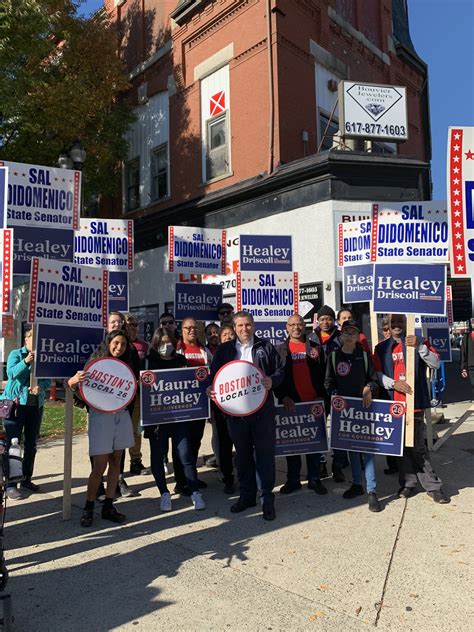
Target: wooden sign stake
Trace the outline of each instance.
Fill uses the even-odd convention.
[[[410,447],[414,447],[414,404],[415,382],[415,358],[416,348],[407,346],[406,349],[406,380],[412,389],[412,393],[406,395],[406,407],[405,446]],[[407,314],[407,320],[406,335],[414,335],[415,329],[415,314]]]
[[[63,507],[62,516],[63,520],[67,520],[71,519],[72,500],[71,499],[72,477],[72,455],[73,433],[73,406],[74,398],[73,393],[67,385],[65,387],[65,417],[64,440],[64,467],[63,490]]]

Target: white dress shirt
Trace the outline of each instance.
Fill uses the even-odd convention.
[[[244,360],[248,361],[252,363],[253,362],[252,353],[252,348],[254,344],[254,336],[246,343],[241,343],[237,337],[236,344],[236,349],[237,351],[236,360]]]

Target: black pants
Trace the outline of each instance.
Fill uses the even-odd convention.
[[[17,405],[17,416],[10,419],[4,419],[3,423],[7,438],[7,446],[9,450],[13,438],[21,439],[22,433],[24,436],[23,475],[26,481],[30,481],[32,477],[36,453],[37,439],[39,435],[43,412],[43,408],[37,406]]]
[[[196,467],[200,447],[204,432],[206,420],[202,419],[188,422],[188,438],[190,451],[193,459],[194,465]],[[178,451],[173,443],[172,451],[173,467],[176,484],[183,487],[187,486],[187,479],[185,475],[184,469],[180,459]]]
[[[217,429],[219,450],[219,466],[224,479],[224,483],[233,483],[234,479],[233,472],[233,460],[232,456],[233,444],[232,440],[229,434],[226,417],[218,407],[212,404],[212,408]]]
[[[427,492],[441,490],[442,482],[438,477],[434,471],[429,460],[429,455],[425,444],[424,431],[424,416],[423,412],[417,412],[414,416],[414,447],[404,447],[403,457],[399,461],[399,480],[401,487],[415,488],[418,481]]]

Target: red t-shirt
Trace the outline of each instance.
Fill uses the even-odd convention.
[[[401,341],[392,348],[393,375],[393,379],[397,381],[401,379],[406,381],[406,370],[403,352],[403,347]],[[393,392],[395,401],[401,401],[406,402],[406,395],[395,390]]]
[[[198,366],[202,366],[206,364],[206,356],[205,352],[201,346],[195,345],[188,345],[183,342],[181,346],[188,365],[189,367]]]
[[[293,381],[301,401],[304,402],[312,401],[317,398],[317,394],[313,386],[309,369],[306,358],[306,344],[303,342],[293,342],[289,341],[289,352],[291,352]]]
[[[145,340],[139,339],[137,338],[132,344],[136,349],[138,353],[140,359],[144,359],[146,357],[148,350],[149,345],[148,344]]]

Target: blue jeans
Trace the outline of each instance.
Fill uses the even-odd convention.
[[[353,484],[362,485],[362,478],[361,455],[362,453],[365,465],[365,474],[367,490],[368,493],[375,492],[376,488],[375,465],[375,455],[370,453],[348,452],[349,456],[352,473]]]
[[[296,483],[300,482],[300,476],[302,460],[300,455],[294,455],[286,457],[287,463],[287,480],[292,483]],[[313,453],[311,454],[306,454],[307,476],[307,481],[316,480],[320,480],[320,471],[319,466],[321,453]]]
[[[168,450],[168,443],[170,437],[177,452],[184,471],[185,479],[187,484],[193,492],[198,490],[197,474],[194,456],[190,448],[188,423],[184,422],[175,423],[161,424],[157,427],[159,432],[149,437],[150,445],[151,469],[161,495],[168,492],[164,468],[164,458]]]
[[[18,416],[11,419],[5,419],[3,423],[7,437],[8,449],[13,438],[21,439],[22,433],[24,434],[23,475],[26,481],[30,481],[32,477],[36,452],[37,440],[39,434],[43,411],[43,407],[20,405],[17,408]],[[9,487],[15,487],[15,485],[9,485]]]

